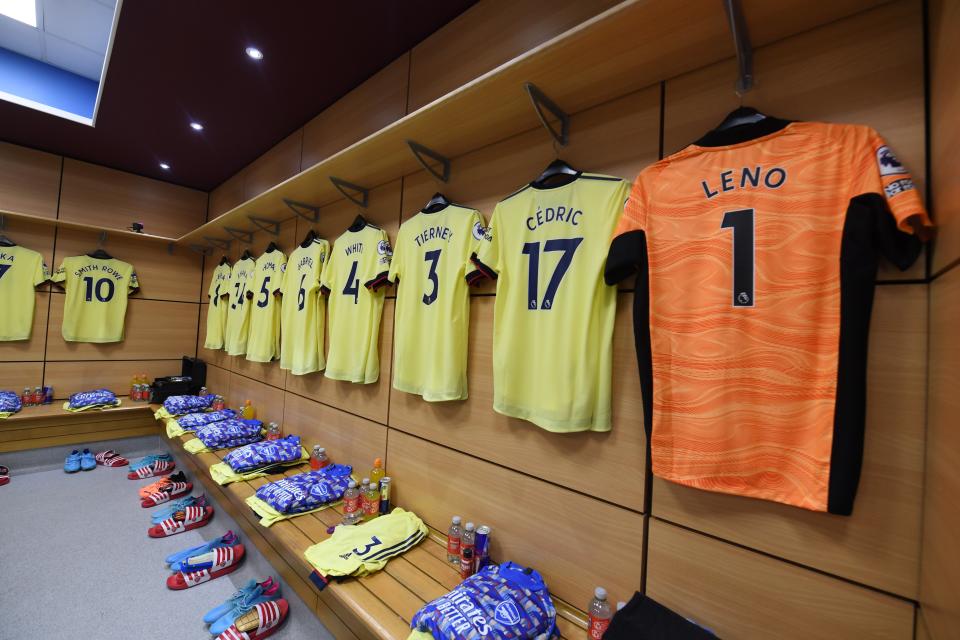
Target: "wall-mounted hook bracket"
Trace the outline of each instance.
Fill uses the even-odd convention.
[[[429,148],[413,140],[407,139],[406,142],[410,148],[420,165],[437,179],[445,183],[449,181],[451,170],[451,162],[448,158]],[[427,157],[440,165],[439,171],[427,161]]]
[[[283,198],[284,203],[288,206],[295,215],[312,224],[316,224],[319,220],[320,207],[297,201],[286,198]]]
[[[542,125],[559,145],[566,146],[569,140],[569,128],[570,120],[569,115],[547,96],[533,83],[527,82],[524,87],[528,94],[538,117]],[[548,111],[558,120],[559,130],[547,119],[544,109]]]
[[[101,231],[99,235],[98,242],[98,248],[102,248],[106,243],[108,239],[107,231]]]
[[[263,231],[272,235],[277,236],[279,235],[280,223],[276,221],[256,216],[247,216],[248,220],[258,228]]]
[[[227,251],[231,245],[232,241],[228,239],[227,240],[219,238],[208,236],[203,236],[204,238],[212,247]]]
[[[190,244],[189,247],[191,250],[205,256],[209,256],[213,254],[213,249],[212,247],[196,244]]]
[[[5,230],[6,226],[6,221],[5,214],[1,213],[0,214],[0,231],[1,231]]]
[[[330,175],[329,179],[339,192],[348,199],[362,208],[367,208],[369,201],[369,189],[357,185],[336,177]]]
[[[224,231],[237,240],[245,244],[253,244],[253,232],[239,229],[232,227],[224,227]]]
[[[170,255],[174,255],[175,243],[171,242],[167,244],[167,253]]]
[[[738,67],[738,76],[735,86],[735,92],[741,96],[753,89],[753,56],[752,47],[743,14],[740,0],[724,0],[724,4],[732,37],[733,37]]]

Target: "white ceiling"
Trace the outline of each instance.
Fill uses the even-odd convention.
[[[36,59],[96,81],[100,79],[113,22],[116,0],[36,0],[38,17],[36,29],[0,14],[0,46],[31,58]]]

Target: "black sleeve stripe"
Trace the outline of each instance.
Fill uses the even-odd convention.
[[[380,288],[389,284],[388,272],[381,272],[373,279],[365,283],[365,287],[374,291]]]
[[[487,277],[479,270],[475,270],[465,275],[465,280],[469,286],[473,286],[478,284],[487,279]]]
[[[603,175],[597,174],[581,174],[582,179],[589,180],[609,181],[618,182],[623,181],[623,178]]]
[[[328,295],[332,292],[329,288],[325,286],[320,286],[320,290],[323,295]]]
[[[641,257],[645,251],[646,242],[644,232],[638,230],[625,233],[614,238],[609,251],[605,268],[605,282],[609,285],[616,284],[634,274],[639,267]]]
[[[493,280],[497,280],[498,276],[495,270],[486,265],[481,261],[479,259],[475,253],[471,255],[471,261],[484,276]]]

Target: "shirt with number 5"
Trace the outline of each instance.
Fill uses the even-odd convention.
[[[124,336],[124,326],[128,295],[139,288],[136,272],[131,264],[114,258],[104,259],[83,255],[65,258],[53,276],[52,281],[61,285],[66,290],[62,327],[62,335],[65,341],[76,342],[107,343],[123,341]]]
[[[281,305],[275,293],[281,290],[284,272],[287,261],[287,256],[277,249],[265,253],[256,260],[254,283],[252,288],[253,298],[247,301],[250,305],[250,322],[246,355],[247,360],[257,362],[268,362],[280,356],[280,317]]]

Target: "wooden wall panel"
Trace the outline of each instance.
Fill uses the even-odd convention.
[[[43,361],[46,342],[49,304],[50,293],[41,291],[36,294],[33,326],[30,339],[22,341],[0,341],[0,362],[29,361]],[[56,328],[59,330],[59,323]]]
[[[925,183],[923,57],[923,33],[919,0],[901,0],[755,50],[755,89],[746,96],[746,103],[767,113],[789,119],[863,124],[872,126],[884,136],[904,164],[909,167],[921,192]],[[664,137],[664,154],[670,154],[688,145],[720,122],[725,114],[738,106],[738,99],[732,90],[737,65],[730,59],[681,76],[666,82]],[[905,273],[882,261],[880,279],[924,278],[924,259],[920,259]],[[877,42],[883,42],[882,53],[878,51]]]
[[[227,399],[229,394],[231,375],[230,371],[215,365],[211,365],[208,361],[207,372],[207,377],[206,384],[209,392],[220,395]]]
[[[935,280],[931,286],[927,444],[927,472],[924,503],[924,524],[920,598],[931,637],[935,640],[954,638],[960,628],[960,562],[958,558],[958,533],[960,526],[960,438],[957,421],[960,414],[960,323],[960,268],[955,267]]]
[[[411,59],[409,112],[414,111],[470,81],[616,4],[616,0],[566,0],[550,3],[549,8],[534,0],[486,0],[478,3],[414,47]]]
[[[917,569],[920,552],[920,528],[924,462],[924,389],[926,382],[926,347],[927,285],[878,286],[872,322],[868,366],[867,426],[863,470],[852,517],[818,513],[766,501],[706,492],[654,478],[652,512],[655,516],[787,559],[910,598],[917,597]]]
[[[3,142],[0,142],[0,211],[7,211],[53,218],[57,217],[60,177],[61,157],[40,151]]]
[[[165,244],[156,242],[132,242],[119,236],[111,239],[109,237],[104,249],[115,258],[130,263],[135,267],[140,284],[139,298],[188,302],[200,302],[201,256],[184,247],[175,247],[173,255],[169,254]],[[55,269],[67,257],[81,255],[94,251],[98,245],[98,232],[74,229],[58,229],[57,234],[56,253],[51,269]]]
[[[259,381],[241,375],[236,373],[232,373],[226,398],[228,406],[239,410],[243,405],[246,399],[250,399],[256,413],[256,418],[264,422],[276,422],[280,423],[283,419],[284,403],[284,394],[282,390]]]
[[[367,476],[375,458],[387,459],[387,427],[374,422],[288,392],[285,397],[283,424],[284,434],[300,435],[302,444],[310,450],[315,444],[325,447],[330,458],[336,463],[352,465],[357,478]]]
[[[932,270],[937,272],[960,258],[960,174],[957,170],[957,151],[960,147],[960,119],[956,116],[960,110],[960,85],[957,81],[956,66],[960,56],[960,4],[953,0],[932,0],[929,4],[929,31],[928,35],[930,91],[930,154],[932,194],[932,208],[940,231],[934,247]]]
[[[243,170],[243,192],[244,200],[249,200],[279,183],[299,172],[301,168],[301,150],[303,134],[303,129],[298,129],[269,150]]]
[[[175,238],[201,225],[206,219],[207,193],[116,170],[71,159],[64,159],[59,218],[110,228],[127,229],[133,221],[144,222],[146,233]]]
[[[661,522],[654,517],[649,528],[647,595],[711,630],[726,640],[761,638],[795,639],[799,640],[853,638],[908,640],[913,637],[914,608],[911,603],[817,573]]]
[[[933,640],[933,638],[930,634],[924,616],[922,608],[918,608],[916,616],[915,635],[915,640]]]
[[[61,332],[65,294],[53,293],[49,323],[47,329],[47,360],[138,360],[178,358],[184,355],[194,355],[196,347],[198,305],[178,302],[146,300],[131,297],[128,303],[124,338],[122,342],[102,344],[67,342],[63,340]]]
[[[507,417],[493,411],[492,347],[494,297],[472,297],[468,378],[470,398],[461,402],[427,403],[418,396],[396,391],[391,393],[390,423],[393,427],[527,474],[639,511],[643,511],[646,443],[643,427],[643,412],[632,327],[632,293],[619,296],[615,341],[613,428],[609,433],[588,432],[565,434],[551,433],[525,421]]]
[[[596,585],[603,584],[616,599],[625,599],[637,589],[640,581],[643,538],[643,516],[475,458],[403,433],[390,431],[386,466],[397,481],[393,489],[396,503],[413,510],[432,527],[445,531],[453,514],[461,515],[467,521],[491,525],[491,556],[533,567],[542,573],[553,594],[566,601],[582,606],[589,602]],[[581,516],[557,518],[560,513]]]
[[[302,168],[307,168],[348,147],[354,143],[398,120],[406,114],[407,86],[410,54],[406,53],[344,96],[307,123],[303,129],[303,151]]]
[[[12,391],[18,394],[22,394],[23,389],[29,386],[32,390],[35,386],[43,384],[43,362],[9,362],[0,360],[0,390]]]
[[[243,170],[225,181],[211,192],[209,196],[209,204],[208,219],[211,220],[241,204],[245,201],[243,187]]]
[[[74,393],[104,387],[112,390],[118,395],[126,396],[129,392],[132,377],[139,373],[146,373],[149,380],[164,376],[179,375],[181,371],[181,362],[178,358],[168,360],[125,360],[105,361],[101,360],[64,362],[52,361],[47,362],[44,379],[46,385],[53,386],[56,398],[67,398]]]

